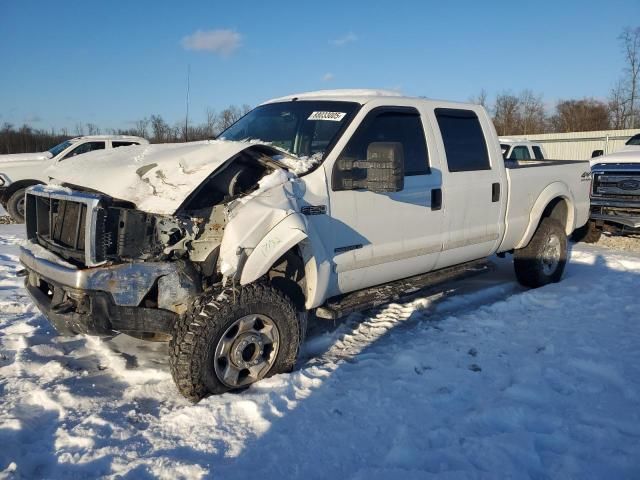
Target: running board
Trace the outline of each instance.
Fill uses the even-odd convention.
[[[333,297],[327,300],[325,304],[317,308],[315,313],[317,317],[325,319],[334,320],[355,312],[370,309],[388,303],[405,299],[422,294],[427,294],[440,289],[448,282],[460,280],[494,270],[494,264],[486,259],[481,259],[407,278],[346,294]]]

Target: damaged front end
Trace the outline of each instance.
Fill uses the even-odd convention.
[[[219,284],[226,278],[239,279],[242,264],[265,234],[295,209],[295,187],[288,181],[295,178],[273,159],[274,150],[262,145],[253,145],[244,150],[211,174],[187,196],[174,214],[154,213],[138,210],[135,204],[73,185],[32,187],[26,195],[27,243],[22,247],[21,260],[27,269],[26,287],[39,308],[62,335],[82,333],[108,335],[118,332],[141,338],[167,340],[177,316],[183,314],[198,294]],[[147,171],[138,169],[142,180]]]

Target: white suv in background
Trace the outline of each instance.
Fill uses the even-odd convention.
[[[48,167],[69,158],[93,151],[136,145],[149,144],[147,140],[141,137],[124,135],[94,135],[73,138],[65,141],[44,152],[0,155],[0,203],[8,212],[15,221],[22,223],[24,219],[24,194],[27,187],[48,182],[49,179],[45,172]]]
[[[500,137],[499,139],[502,152],[504,159],[516,161],[523,160],[544,160],[546,157],[546,153],[541,144],[522,139],[516,139]]]

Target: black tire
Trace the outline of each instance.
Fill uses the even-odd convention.
[[[244,388],[248,385],[236,387],[230,386],[222,381],[217,372],[216,361],[224,360],[216,356],[218,347],[229,338],[229,329],[248,316],[258,315],[269,319],[277,328],[278,335],[277,346],[272,348],[270,361],[265,361],[265,368],[269,367],[268,372],[256,380],[280,373],[290,372],[295,365],[303,335],[296,310],[292,302],[281,292],[269,285],[263,284],[253,284],[245,287],[235,293],[228,293],[223,300],[218,300],[216,295],[204,294],[194,304],[188,313],[176,321],[172,338],[169,344],[169,362],[172,375],[180,393],[192,402],[196,402],[209,394],[220,394],[231,390]],[[236,347],[235,343],[229,348],[238,354],[240,346]],[[265,349],[259,356],[263,359],[267,354]],[[227,357],[240,359],[229,353]]]
[[[524,286],[535,288],[557,282],[561,279],[566,264],[567,252],[567,236],[562,226],[558,221],[551,218],[544,218],[526,247],[516,250],[514,254],[514,264],[517,280]]]
[[[20,223],[24,223],[24,206],[25,188],[22,188],[13,193],[9,198],[6,209],[9,214],[15,222]]]
[[[579,228],[574,231],[571,238],[575,242],[593,243],[597,243],[601,237],[602,233],[601,229],[597,228],[595,222],[590,220],[583,226]]]

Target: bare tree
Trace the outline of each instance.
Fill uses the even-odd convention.
[[[469,102],[480,105],[486,108],[488,108],[488,96],[487,92],[483,87],[478,94],[469,98]]]
[[[608,106],[603,102],[593,99],[586,98],[579,100],[567,100],[559,101],[556,106],[556,111],[550,120],[555,132],[561,133],[582,131],[605,130],[610,128],[609,111]]]
[[[220,114],[218,118],[218,130],[221,132],[225,130],[243,116],[242,110],[239,107],[231,105],[223,110]]]
[[[172,131],[171,127],[168,125],[160,115],[151,115],[150,119],[151,127],[153,133],[153,137],[152,139],[154,143],[165,143],[171,141]]]
[[[86,126],[88,134],[89,135],[99,135],[100,133],[100,128],[95,124],[91,123],[87,123]]]
[[[507,92],[504,92],[497,95],[494,110],[494,124],[498,134],[502,135],[519,134],[518,128],[521,122],[520,103],[519,98]]]
[[[546,118],[544,108],[544,106],[541,95],[536,95],[529,89],[522,91],[519,97],[520,111],[520,120],[519,133],[523,134],[542,133],[545,131]]]
[[[217,136],[219,132],[218,132],[216,128],[217,120],[217,114],[215,110],[211,108],[207,108],[206,113],[206,134],[208,138],[212,138]]]
[[[626,128],[630,113],[630,102],[625,85],[623,80],[619,80],[611,91],[608,100],[608,106],[609,110],[611,127],[614,129],[622,129]]]
[[[134,131],[136,136],[141,136],[139,137],[147,138],[148,134],[148,127],[150,122],[148,118],[144,118],[135,122]]]
[[[625,71],[625,81],[629,103],[629,115],[627,124],[628,128],[634,128],[636,124],[637,113],[636,110],[636,103],[638,95],[638,82],[640,75],[640,27],[630,28],[632,27],[626,27],[618,38],[622,44],[626,64]]]

